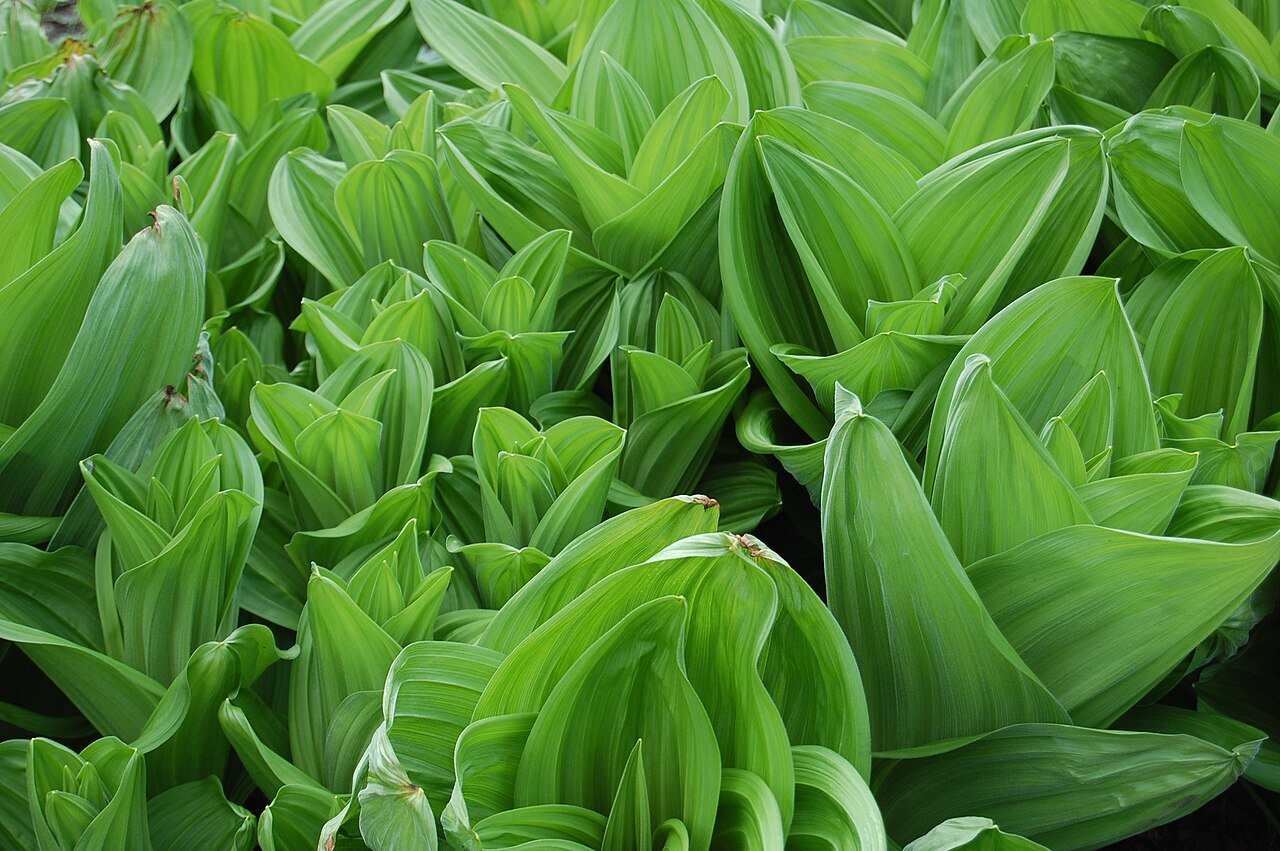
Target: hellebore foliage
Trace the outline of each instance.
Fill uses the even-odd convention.
[[[1186,815],[1240,781],[1269,809],[1280,786],[1276,669],[1280,488],[1280,4],[1263,0],[130,0],[81,0],[73,36],[61,32],[47,0],[0,0],[0,522],[1,846],[53,850],[742,851],[1100,848]]]

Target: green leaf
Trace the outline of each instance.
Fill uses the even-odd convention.
[[[147,807],[152,847],[157,851],[178,851],[201,844],[212,844],[235,851],[247,851],[253,847],[256,829],[256,819],[249,811],[226,800],[221,785],[213,776],[202,780],[175,787],[149,800]]]
[[[1260,117],[1261,87],[1257,74],[1245,59],[1234,51],[1216,47],[1208,47],[1180,59],[1147,101],[1150,108],[1182,104],[1254,122]]]
[[[220,266],[227,216],[227,208],[234,177],[243,149],[236,136],[219,133],[172,172],[174,179],[182,178],[191,197],[183,205],[188,209],[192,225],[204,243],[211,265]]]
[[[598,582],[621,569],[643,562],[670,544],[686,537],[715,530],[719,514],[714,501],[705,498],[680,496],[661,500],[644,507],[625,512],[594,527],[569,544],[501,609],[480,641],[482,646],[508,653],[537,628]]]
[[[904,98],[874,86],[834,81],[817,81],[804,87],[804,100],[809,109],[830,116],[865,132],[882,145],[898,153],[908,161],[920,177],[929,172],[945,161],[947,131],[934,117]]]
[[[652,833],[651,815],[649,810],[648,791],[644,773],[642,749],[643,742],[638,740],[627,760],[609,814],[601,846],[602,851],[621,851],[650,844]]]
[[[8,486],[1,502],[6,509],[45,515],[65,510],[79,485],[70,474],[79,460],[104,449],[147,396],[163,385],[179,383],[196,345],[204,276],[203,256],[188,220],[170,207],[159,207],[156,212],[156,224],[137,235],[109,267],[89,303],[84,320],[62,368],[47,395],[17,431],[0,448],[0,469]]]
[[[191,28],[194,45],[192,80],[208,106],[215,114],[222,111],[245,131],[254,132],[273,104],[303,93],[314,93],[322,103],[333,90],[333,80],[327,72],[300,54],[281,31],[259,16],[218,0],[198,0],[182,8]]]
[[[1189,122],[1184,125],[1180,165],[1189,198],[1210,224],[1233,243],[1251,248],[1272,261],[1280,260],[1280,251],[1275,248],[1280,236],[1280,204],[1274,183],[1279,178],[1264,165],[1280,155],[1280,138],[1246,122],[1216,116],[1201,124]]]
[[[1114,463],[1109,476],[1078,486],[1077,492],[1097,525],[1151,535],[1163,534],[1197,468],[1197,457],[1191,453],[1177,449],[1161,449],[1129,456]]]
[[[1087,726],[1107,725],[1158,683],[1169,670],[1217,627],[1257,587],[1280,552],[1279,506],[1242,502],[1230,492],[1191,492],[1185,497],[1198,509],[1223,517],[1204,540],[1184,540],[1191,532],[1170,528],[1170,539],[1096,527],[1077,527],[1058,530],[973,565],[968,573],[993,618],[1027,664],[1079,722]],[[1127,566],[1122,578],[1113,569],[1120,559]]]
[[[749,103],[752,110],[763,110],[786,106],[799,106],[801,102],[799,78],[789,56],[780,40],[759,13],[737,0],[698,0],[699,4],[724,36],[737,59],[743,74]]]
[[[1044,846],[1019,836],[1001,831],[997,825],[989,819],[978,817],[961,817],[947,820],[907,846],[906,851],[948,851],[952,849],[969,849],[989,851],[1042,851]]]
[[[339,104],[330,104],[326,109],[329,125],[344,163],[350,168],[364,162],[383,158],[388,154],[391,144],[391,130],[378,119],[351,107]]]
[[[750,96],[743,69],[729,40],[697,0],[614,0],[587,41],[576,69],[573,96],[574,112],[592,120],[584,110],[586,104],[600,101],[599,90],[607,84],[605,56],[609,57],[628,72],[646,96],[653,110],[659,114],[694,82],[708,76],[717,76],[730,95],[724,119],[744,122],[749,114]]]
[[[596,165],[553,120],[531,95],[519,87],[508,85],[501,87],[512,106],[515,115],[528,125],[567,177],[583,207],[588,223],[594,228],[624,212],[642,199],[643,193],[622,178]]]
[[[841,168],[885,210],[897,209],[916,189],[910,170],[899,158],[862,133],[827,117],[799,110],[783,109],[757,115],[741,138],[726,180],[720,225],[720,255],[727,307],[755,364],[779,402],[811,438],[818,439],[828,431],[831,420],[809,398],[790,371],[771,354],[771,347],[782,342],[801,344],[814,351],[826,352],[835,347],[819,302],[810,287],[795,287],[793,282],[807,280],[805,268],[788,235],[786,225],[777,210],[757,138],[769,135],[805,154]],[[864,308],[859,304],[856,315],[861,316]]]
[[[966,20],[982,49],[988,53],[994,50],[1001,40],[1008,36],[1022,33],[1021,17],[1028,4],[1028,0],[962,0],[962,6]]]
[[[728,769],[722,773],[722,783],[711,849],[743,849],[747,851],[762,851],[784,847],[784,831],[777,805],[766,784],[756,775],[739,769]]]
[[[953,273],[963,274],[967,280],[948,313],[946,333],[975,332],[995,309],[1045,281],[1080,271],[1098,228],[1105,200],[1106,172],[1097,132],[1060,128],[1055,131],[1033,131],[983,146],[944,165],[921,180],[920,188],[893,216],[917,265],[920,280],[931,281]]]
[[[98,47],[105,71],[112,77],[132,86],[146,102],[156,120],[161,121],[169,115],[177,104],[193,64],[193,39],[191,30],[177,5],[167,0],[155,0],[149,6],[130,6],[115,18],[102,44]],[[155,73],[155,69],[164,69],[164,73]]]
[[[300,54],[314,61],[322,70],[335,79],[339,78],[378,34],[397,20],[407,8],[407,0],[379,0],[371,3],[358,0],[329,0],[314,5],[314,10],[290,36],[290,41]]]
[[[326,771],[324,760],[325,740],[343,702],[356,692],[381,690],[387,672],[400,650],[399,646],[357,606],[335,581],[317,573],[308,584],[307,605],[299,631],[299,655],[294,664],[290,682],[289,717],[290,748],[293,760],[312,777],[323,780],[327,785],[348,783],[354,766],[339,766],[331,773]]]
[[[818,81],[837,81],[873,86],[883,89],[919,107],[924,107],[927,98],[928,80],[931,70],[928,64],[902,45],[886,41],[878,36],[872,37],[818,36],[799,38],[787,42],[786,48],[794,64],[801,83],[806,85]]]
[[[471,721],[472,711],[483,689],[501,661],[501,654],[480,647],[435,641],[414,643],[399,654],[389,671],[383,698],[383,710],[387,723],[387,737],[399,761],[415,784],[423,788],[433,811],[442,812],[451,797],[455,784],[454,747],[463,731]]]
[[[423,244],[433,239],[452,239],[453,229],[441,177],[434,162],[427,156],[408,151],[394,151],[381,159],[355,165],[337,184],[335,192],[338,213],[353,242],[363,248],[365,267],[371,267],[390,259],[405,268],[422,273]]]
[[[121,230],[121,194],[118,172],[105,145],[91,141],[90,182],[79,228],[56,248],[0,287],[0,300],[3,332],[0,336],[0,367],[5,378],[0,385],[0,421],[16,427],[36,409],[54,383],[66,359],[104,272],[118,252]],[[24,193],[15,192],[11,205],[35,190],[34,173],[23,176]],[[46,317],[42,323],[23,322],[21,318],[35,313]],[[21,204],[14,213],[35,214],[28,204]],[[22,221],[21,225],[28,229],[32,222]],[[65,167],[53,171],[65,173]]]
[[[1082,388],[1100,372],[1105,372],[1113,394],[1115,457],[1120,458],[1157,448],[1158,441],[1149,385],[1137,344],[1112,279],[1096,278],[1064,278],[1039,287],[1001,311],[969,340],[955,358],[941,384],[930,429],[926,462],[926,487],[932,487],[931,471],[936,468],[958,381],[971,355],[979,353],[990,358],[992,377],[1032,430],[1037,432],[1053,417],[1065,411]],[[1082,340],[1090,339],[1086,350]]]
[[[1121,37],[1142,38],[1141,24],[1147,12],[1143,4],[1129,0],[1029,0],[1022,14],[1021,23],[1024,30],[1046,40],[1057,33],[1065,31],[1083,32]]]
[[[520,33],[454,0],[410,0],[413,16],[424,38],[466,77],[483,87],[493,89],[503,82],[514,82],[526,88],[543,103],[551,103],[568,74],[562,62]]]
[[[11,233],[21,233],[29,243],[5,258],[0,266],[0,288],[13,282],[47,256],[54,245],[62,206],[80,182],[84,172],[74,160],[69,160],[36,176],[5,206],[0,216],[0,223]],[[16,291],[10,294],[10,299],[17,295]]]
[[[643,412],[628,424],[627,440],[619,477],[645,494],[663,496],[692,490],[707,466],[723,426],[750,376],[745,353],[741,349],[723,354],[709,379],[715,383],[706,388],[688,387],[689,376],[681,370],[672,375],[664,370],[651,370],[656,362],[675,366],[652,355],[645,358],[643,365],[635,362],[635,357],[649,354],[633,352],[630,372],[633,390],[639,390],[646,379],[656,385],[666,377],[676,378],[665,387],[679,395],[668,403],[644,411],[638,398],[636,404]],[[660,458],[666,461],[662,464],[654,463]]]
[[[712,204],[728,167],[739,132],[737,125],[719,124],[712,128],[686,157],[647,196],[625,211],[600,225],[592,235],[603,259],[626,269],[644,270],[668,262],[678,271],[686,271],[689,258],[680,255],[682,237],[696,230],[700,213]]]
[[[299,148],[280,159],[271,176],[268,198],[271,219],[287,243],[317,269],[335,289],[348,286],[361,277],[365,268],[360,249],[341,220],[334,204],[334,197],[345,175],[345,169],[339,164],[326,159],[313,151]]]
[[[1003,551],[1043,534],[1091,520],[1082,502],[1049,453],[993,379],[991,360],[984,355],[974,354],[967,357],[947,413],[946,425],[932,478],[931,502],[938,521],[963,566]]]
[[[473,846],[480,841],[472,829],[472,823],[514,808],[515,776],[531,729],[536,718],[535,712],[477,720],[466,727],[458,738],[454,751],[455,787],[449,804],[441,815],[441,823],[447,837],[464,847]]]
[[[940,117],[950,125],[946,154],[952,156],[989,141],[1013,135],[1030,128],[1054,80],[1054,45],[1052,41],[1029,42],[1025,37],[1001,44],[961,87],[947,104]]]
[[[28,748],[27,787],[38,846],[42,848],[86,847],[125,847],[147,849],[151,848],[147,823],[146,774],[142,753],[114,738],[104,738],[93,742],[79,754],[49,740],[32,739]]]
[[[858,343],[865,332],[860,321],[868,301],[891,301],[907,298],[919,288],[915,269],[898,230],[874,199],[841,172],[771,137],[759,137],[757,144],[784,223],[804,267],[837,349]]]
[[[1136,114],[1108,138],[1106,146],[1112,173],[1114,202],[1119,221],[1128,233],[1140,243],[1166,253],[1177,253],[1193,249],[1225,246],[1226,241],[1205,218],[1206,209],[1191,200],[1183,182],[1184,178],[1180,157],[1185,119],[1167,110]]]
[[[675,816],[689,826],[693,848],[709,847],[720,783],[719,759],[712,724],[683,670],[681,637],[686,617],[686,604],[678,598],[664,596],[638,608],[594,644],[569,670],[551,693],[531,730],[516,778],[515,799],[519,806],[563,801],[603,812],[610,808],[614,790],[636,740],[643,740],[651,811],[658,822]],[[613,717],[609,725],[599,724],[600,717]]]
[[[1098,848],[1187,814],[1234,782],[1255,754],[1260,742],[1237,740],[1224,746],[1191,736],[1097,730],[1048,724],[1022,724],[1002,729],[946,753],[920,759],[902,760],[886,765],[874,787],[891,835],[902,841],[919,837],[943,820],[979,810],[1006,829],[1052,848]]]
[[[281,788],[259,818],[257,839],[263,851],[289,851],[317,846],[322,828],[327,820],[338,813],[342,806],[333,794],[322,788],[298,785],[290,785]]]
[[[0,142],[21,152],[46,169],[78,155],[80,150],[79,130],[74,111],[66,99],[41,97],[18,101],[0,106]]]
[[[245,493],[227,489],[203,504],[185,530],[151,561],[131,567],[116,579],[114,594],[119,613],[123,642],[123,659],[163,683],[168,683],[178,674],[198,644],[222,638],[225,621],[231,611],[249,542],[256,527],[258,505]],[[194,562],[203,569],[191,569]]]
[[[334,843],[336,833],[350,816],[353,809],[358,809],[358,823],[361,840],[369,849],[392,849],[411,847],[434,851],[438,847],[436,820],[423,790],[411,781],[398,761],[384,730],[381,726],[375,734],[357,772],[358,781],[354,784],[356,794],[344,810],[327,823],[321,834],[321,845]]]
[[[859,848],[868,851],[885,851],[889,846],[879,809],[864,778],[837,754],[820,747],[798,746],[793,751],[796,769],[796,815],[788,835],[788,842],[808,842],[817,847],[838,847],[854,838]]]
[[[660,110],[641,142],[628,175],[629,182],[643,191],[651,192],[671,175],[721,119],[727,109],[731,95],[719,77],[706,76],[691,83]]]
[[[951,548],[891,432],[854,402],[838,419],[827,447],[822,495],[823,540],[829,601],[857,656],[867,691],[874,745],[877,751],[905,750],[990,731],[1027,719],[1066,719],[1066,713],[1022,661],[991,619]],[[862,476],[858,471],[876,469],[877,476]]]
[[[1144,351],[1154,395],[1181,393],[1178,414],[1190,418],[1220,410],[1224,416],[1223,437],[1233,437],[1248,429],[1258,352],[1263,330],[1263,300],[1261,286],[1244,249],[1223,249],[1202,260],[1167,299],[1148,332]]]
[[[1280,80],[1280,61],[1267,39],[1244,13],[1231,4],[1222,0],[1189,0],[1184,5],[1209,19],[1228,45],[1242,54],[1256,66],[1260,75],[1269,80],[1269,84],[1274,88],[1275,81]]]

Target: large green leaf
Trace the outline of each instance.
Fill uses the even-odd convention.
[[[969,355],[955,387],[933,474],[931,502],[938,521],[963,565],[1008,549],[1044,533],[1091,520],[1087,510],[1053,458],[993,379],[991,360],[982,354]]]
[[[453,229],[439,173],[434,162],[427,156],[409,151],[394,151],[382,159],[360,164],[351,169],[336,186],[336,202],[339,215],[353,241],[363,249],[365,266],[371,267],[385,260],[392,260],[402,267],[422,273],[423,245],[430,240],[451,238]]]
[[[1154,395],[1181,394],[1178,415],[1189,418],[1221,411],[1223,416],[1222,437],[1231,438],[1248,430],[1258,353],[1263,331],[1263,292],[1245,249],[1223,249],[1203,260],[1170,293],[1146,336],[1144,351]]]
[[[749,114],[750,97],[744,73],[730,42],[697,0],[615,0],[591,34],[576,69],[573,96],[575,111],[581,112],[587,103],[600,101],[597,90],[606,83],[605,56],[609,56],[626,70],[646,96],[654,112],[660,112],[693,82],[709,75],[717,76],[731,96],[724,118],[744,122]]]
[[[469,724],[475,703],[501,660],[501,654],[483,648],[446,642],[418,642],[406,648],[391,666],[383,696],[383,710],[387,725],[387,737],[398,759],[415,783],[424,789],[434,811],[441,812],[450,799],[455,784],[454,767],[454,747],[460,734]]]
[[[141,403],[159,387],[178,384],[195,350],[203,296],[204,258],[194,232],[184,216],[170,207],[159,207],[154,225],[139,233],[109,267],[90,300],[84,318],[62,368],[45,398],[11,437],[0,447],[0,466],[6,485],[0,502],[6,509],[46,515],[65,509],[78,487],[74,473],[79,460],[104,449]]]
[[[1080,390],[1100,372],[1105,372],[1113,393],[1115,457],[1120,458],[1157,448],[1156,424],[1147,378],[1138,347],[1113,280],[1102,278],[1066,278],[1044,284],[1009,306],[974,334],[955,358],[941,384],[929,433],[925,482],[930,487],[958,383],[970,355],[980,353],[990,358],[993,379],[1034,432],[1041,429],[1051,418],[1064,412]]]
[[[175,787],[148,801],[148,820],[153,848],[157,851],[178,851],[202,843],[214,843],[234,851],[246,851],[253,847],[256,825],[255,817],[243,808],[226,800],[221,784],[215,778],[210,778]]]
[[[768,575],[753,566],[770,556],[752,540],[711,533],[676,543],[645,563],[621,571],[597,583],[513,651],[490,682],[476,709],[476,718],[534,710],[553,699],[549,696],[590,651],[587,647],[640,606],[666,595],[679,595],[687,601],[688,623],[683,632],[685,670],[711,718],[725,767],[748,769],[766,781],[777,800],[785,825],[791,817],[792,770],[785,724],[757,670],[778,609],[778,590]],[[819,649],[795,640],[785,648],[813,653]],[[797,664],[816,664],[812,659]]]
[[[1275,248],[1280,238],[1280,192],[1275,171],[1266,165],[1280,155],[1280,139],[1247,122],[1216,116],[1202,124],[1189,122],[1184,125],[1180,164],[1189,198],[1209,223],[1232,242],[1249,247],[1273,261],[1280,261],[1280,249]]]
[[[326,740],[336,719],[341,716],[344,703],[361,692],[380,692],[387,672],[401,648],[347,596],[347,592],[333,580],[317,573],[309,582],[307,605],[299,631],[299,652],[290,681],[289,726],[290,745],[293,759],[308,774],[329,784],[349,782],[353,765],[327,768],[325,757]]]
[[[661,597],[636,609],[596,642],[566,673],[550,694],[530,732],[515,781],[516,805],[568,802],[606,813],[635,741],[643,740],[651,811],[656,822],[678,817],[690,829],[691,849],[709,848],[720,784],[720,764],[713,725],[684,671],[682,638],[687,607],[679,597]],[[602,716],[611,718],[608,724],[599,723]]]
[[[31,265],[26,264],[0,286],[0,328],[0,367],[5,377],[0,394],[0,422],[16,427],[36,409],[54,382],[67,357],[104,271],[118,252],[121,230],[121,191],[117,169],[104,145],[91,141],[90,184],[79,228],[65,241]],[[30,230],[35,223],[26,218],[36,214],[29,204],[14,208],[24,219],[11,224]],[[54,188],[32,181],[25,192],[45,194]],[[21,320],[33,312],[47,317],[38,324]],[[38,225],[26,237],[38,243]],[[19,195],[10,204],[15,203],[23,196]]]
[[[941,166],[921,180],[919,190],[893,214],[916,264],[922,281],[930,281],[958,272],[969,280],[948,313],[947,333],[972,333],[998,308],[1047,280],[1080,272],[1100,223],[1106,196],[1106,169],[1098,133],[1080,128],[1054,128],[1025,133],[982,146]]]
[[[863,777],[838,755],[821,747],[801,746],[793,749],[796,771],[796,814],[788,834],[788,846],[838,849],[855,842],[855,847],[869,851],[884,851],[889,847],[883,821],[874,798]]]
[[[719,512],[715,502],[704,497],[672,497],[629,511],[598,525],[569,544],[500,610],[480,640],[482,646],[508,653],[535,630],[596,583],[619,570],[645,561],[670,544],[685,537],[716,530]]]
[[[979,813],[1011,831],[1056,849],[1098,848],[1183,815],[1220,793],[1239,776],[1257,751],[1260,742],[1241,738],[1222,745],[1191,736],[1102,730],[1043,724],[1022,724],[999,730],[941,755],[887,763],[873,785],[891,835],[904,842],[923,835],[939,822],[968,813]],[[1241,725],[1225,722],[1232,731]]]
[[[1180,537],[1161,538],[1087,525],[1060,529],[971,566],[970,577],[997,624],[1030,667],[1079,722],[1092,727],[1108,724],[1131,706],[1234,611],[1269,572],[1280,552],[1280,506],[1224,488],[1190,488],[1170,533]],[[1205,540],[1187,539],[1192,530],[1182,528],[1192,516],[1214,522]]]
[[[877,751],[905,750],[983,733],[1025,720],[1066,720],[1066,713],[1016,653],[988,614],[950,546],[896,440],[885,426],[865,412],[855,397],[839,416],[827,446],[822,494],[823,544],[829,601],[857,656],[867,692],[873,739]]]
[[[541,47],[514,30],[454,0],[410,0],[413,16],[424,38],[467,78],[486,88],[493,88],[503,82],[513,82],[525,87],[543,102],[549,103],[554,99],[567,74],[564,64]]]
[[[757,114],[740,140],[727,176],[720,221],[720,252],[726,304],[756,366],[787,413],[815,440],[828,432],[831,417],[816,406],[791,372],[770,352],[779,343],[796,343],[826,354],[836,348],[819,300],[810,286],[796,287],[795,282],[809,280],[800,255],[792,246],[787,225],[774,203],[773,192],[757,139],[768,135],[811,157],[841,169],[885,211],[895,210],[916,190],[909,166],[866,134],[821,115],[789,108]]]

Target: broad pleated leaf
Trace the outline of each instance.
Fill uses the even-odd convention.
[[[1000,730],[941,755],[887,764],[874,786],[891,836],[903,842],[922,836],[942,821],[967,813],[982,813],[1005,829],[1055,849],[1099,848],[1134,833],[1177,818],[1218,794],[1237,778],[1257,751],[1259,741],[1238,740],[1224,745],[1191,736],[1097,730],[1046,724],[1020,724]]]
[[[1203,124],[1188,122],[1183,129],[1183,143],[1180,163],[1188,196],[1211,225],[1231,241],[1251,248],[1272,261],[1280,260],[1280,251],[1275,247],[1280,237],[1280,209],[1275,172],[1264,165],[1280,155],[1280,138],[1246,122],[1215,116]]]
[[[979,353],[990,358],[992,377],[1033,431],[1040,430],[1051,417],[1061,414],[1080,390],[1099,372],[1105,372],[1114,394],[1114,438],[1116,458],[1157,448],[1156,425],[1146,375],[1134,335],[1119,299],[1114,281],[1103,278],[1064,278],[1041,286],[1002,311],[971,338],[960,351],[942,382],[930,427],[925,484],[930,484],[958,381],[970,354]]]
[[[1239,520],[1216,526],[1209,541],[1154,537],[1098,527],[1074,527],[1056,531],[971,566],[969,574],[993,618],[1027,664],[1082,725],[1106,725],[1135,702],[1215,628],[1255,589],[1279,554],[1280,532],[1275,505],[1235,501],[1229,491],[1188,493],[1198,512],[1239,512]]]
[[[854,402],[838,419],[827,447],[822,495],[824,551],[829,601],[857,656],[867,692],[874,746],[879,751],[903,750],[990,731],[1024,719],[1066,719],[1064,711],[1025,664],[994,623],[962,569],[891,432]],[[876,470],[876,476],[862,475],[863,470]]]
[[[413,16],[424,38],[456,67],[479,85],[492,88],[503,82],[513,82],[525,87],[541,101],[549,103],[556,95],[566,75],[564,64],[544,49],[519,33],[454,0],[410,0]]]
[[[572,666],[550,695],[531,730],[516,779],[515,796],[517,806],[561,801],[607,812],[612,802],[612,794],[636,739],[643,740],[651,811],[656,822],[679,817],[690,829],[691,848],[706,849],[710,842],[720,784],[720,769],[712,723],[684,673],[682,635],[687,609],[680,597],[662,597],[638,608],[596,643]],[[616,718],[609,726],[592,723],[603,712]]]
[[[1089,514],[1060,468],[993,379],[991,361],[984,355],[969,355],[955,388],[933,478],[931,502],[938,521],[963,565],[1003,551],[1047,532],[1091,520]]]
[[[796,769],[796,813],[788,837],[788,845],[794,843],[804,847],[834,849],[852,846],[869,851],[884,851],[889,847],[879,809],[864,778],[836,754],[820,747],[802,746],[793,749]]]
[[[155,388],[178,383],[196,347],[205,265],[195,234],[185,217],[170,207],[159,207],[155,225],[139,233],[109,267],[89,303],[85,317],[56,380],[40,405],[0,449],[0,467],[7,485],[2,504],[6,509],[46,515],[65,509],[79,485],[70,474],[79,460],[103,449]]]

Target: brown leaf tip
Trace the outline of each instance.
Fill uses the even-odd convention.
[[[166,385],[163,389],[164,394],[163,407],[181,408],[187,404],[188,400],[174,385]]]
[[[766,554],[766,550],[759,540],[749,535],[736,535],[730,534],[731,546],[736,549],[739,548],[744,549],[751,558],[761,558]]]

